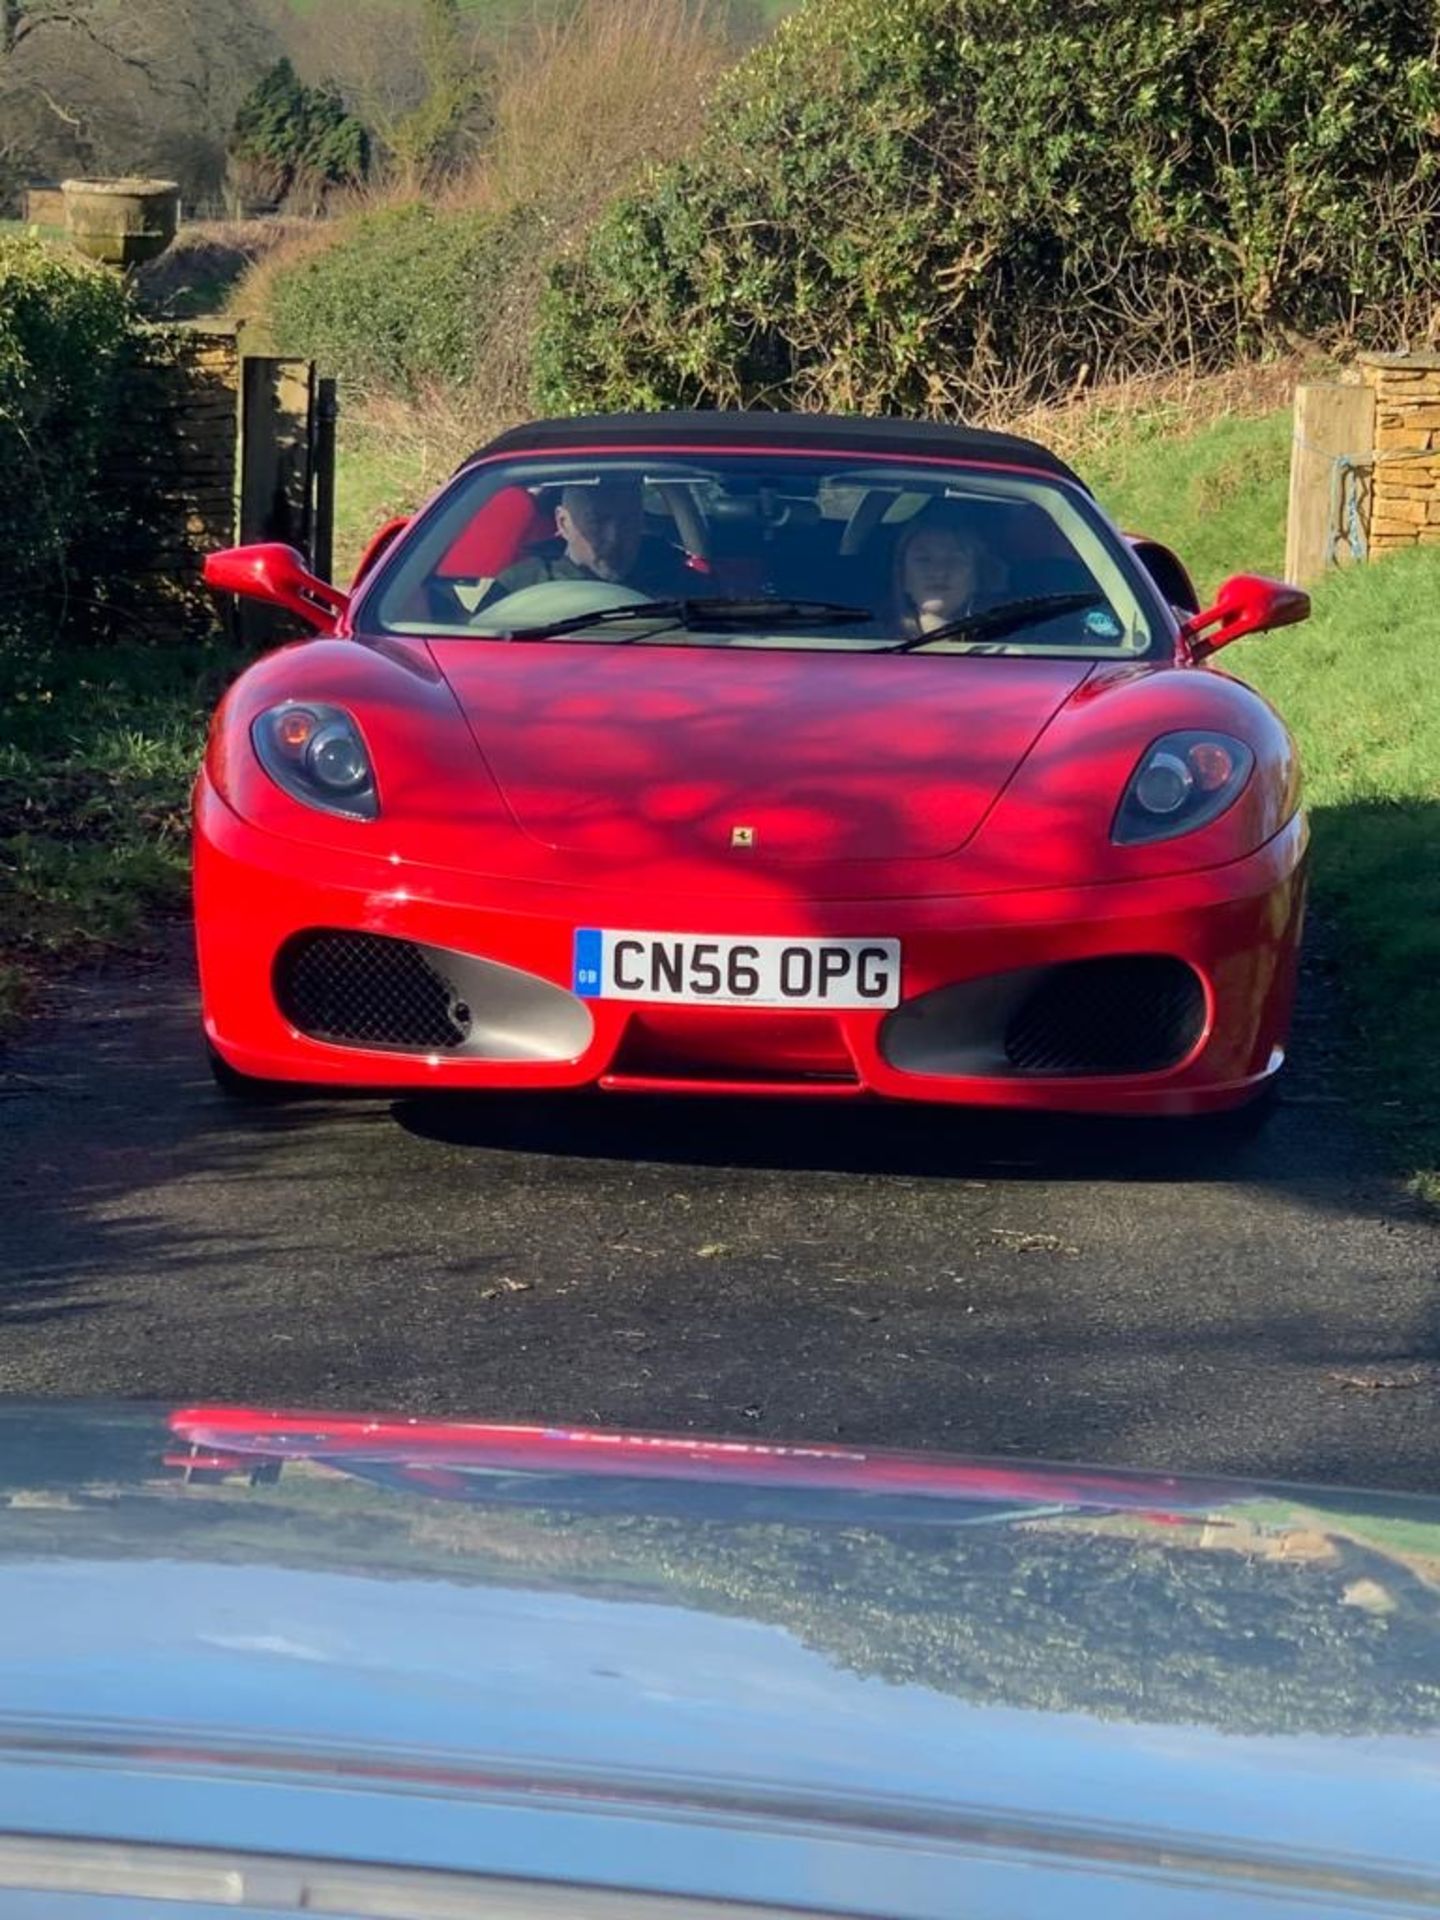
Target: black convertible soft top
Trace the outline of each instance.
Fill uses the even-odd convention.
[[[500,453],[547,452],[570,448],[596,448],[668,442],[717,448],[738,445],[788,451],[825,451],[861,455],[868,453],[978,461],[999,461],[1085,484],[1069,466],[1046,448],[1021,437],[951,424],[822,414],[751,411],[676,411],[647,413],[623,413],[547,418],[515,427],[494,438],[462,465]]]

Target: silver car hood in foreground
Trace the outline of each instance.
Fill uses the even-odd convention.
[[[361,1914],[690,1915],[692,1902],[924,1920],[1091,1913],[1113,1919],[1299,1912],[1440,1913],[1440,1502],[870,1452],[230,1410],[74,1410],[53,1406],[0,1408],[0,1915],[143,1916],[319,1911]]]

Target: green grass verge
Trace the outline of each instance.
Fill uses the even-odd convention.
[[[30,235],[53,242],[61,242],[67,239],[65,229],[61,226],[10,219],[0,219],[0,235],[13,236]]]
[[[188,798],[210,714],[224,686],[244,660],[220,645],[48,649],[0,639],[0,1034],[14,1030],[37,992],[61,965],[141,944],[156,919],[184,907],[188,885]],[[337,502],[337,578],[344,579],[366,540],[390,513],[409,510],[426,490],[413,460],[397,454],[379,434],[356,434],[346,446]]]
[[[1291,417],[1288,410],[1258,418],[1223,418],[1188,439],[1160,429],[1160,422],[1142,416],[1096,456],[1081,461],[1083,472],[1110,513],[1128,532],[1145,534],[1174,548],[1183,558],[1203,597],[1231,572],[1250,571],[1278,576],[1284,571]]]
[[[478,19],[500,25],[525,24],[561,11],[561,0],[541,0],[541,5],[535,0],[461,0],[464,10]],[[795,9],[800,0],[729,0],[729,10],[773,23]],[[358,10],[393,11],[410,4],[410,0],[352,0]],[[303,15],[312,10],[315,0],[285,0],[292,13]]]
[[[1294,1501],[1264,1498],[1250,1499],[1232,1509],[1224,1510],[1224,1517],[1260,1526],[1339,1534],[1369,1546],[1401,1562],[1440,1562],[1440,1524],[1367,1512],[1361,1495],[1354,1506],[1347,1506],[1343,1488],[1321,1507],[1304,1497]]]
[[[401,446],[376,429],[355,422],[342,411],[338,429],[333,572],[336,582],[347,583],[368,541],[389,518],[412,512],[438,485],[443,473],[430,470],[423,455]]]
[[[187,886],[186,806],[209,712],[237,662],[216,647],[112,647],[97,651],[25,649],[13,643],[0,649],[0,1030],[14,1026],[38,986],[58,964],[136,942],[157,913],[182,906]]]

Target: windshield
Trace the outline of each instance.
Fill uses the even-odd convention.
[[[1041,477],[966,466],[778,454],[627,454],[487,462],[462,473],[374,577],[356,609],[363,631],[510,641],[558,639],[605,644],[1057,655],[1084,658],[1143,657],[1169,646],[1158,600],[1122,541],[1079,488]]]

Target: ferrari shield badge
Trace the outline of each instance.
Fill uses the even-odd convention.
[[[750,848],[755,844],[755,828],[745,825],[736,825],[731,828],[730,842],[731,848]]]

